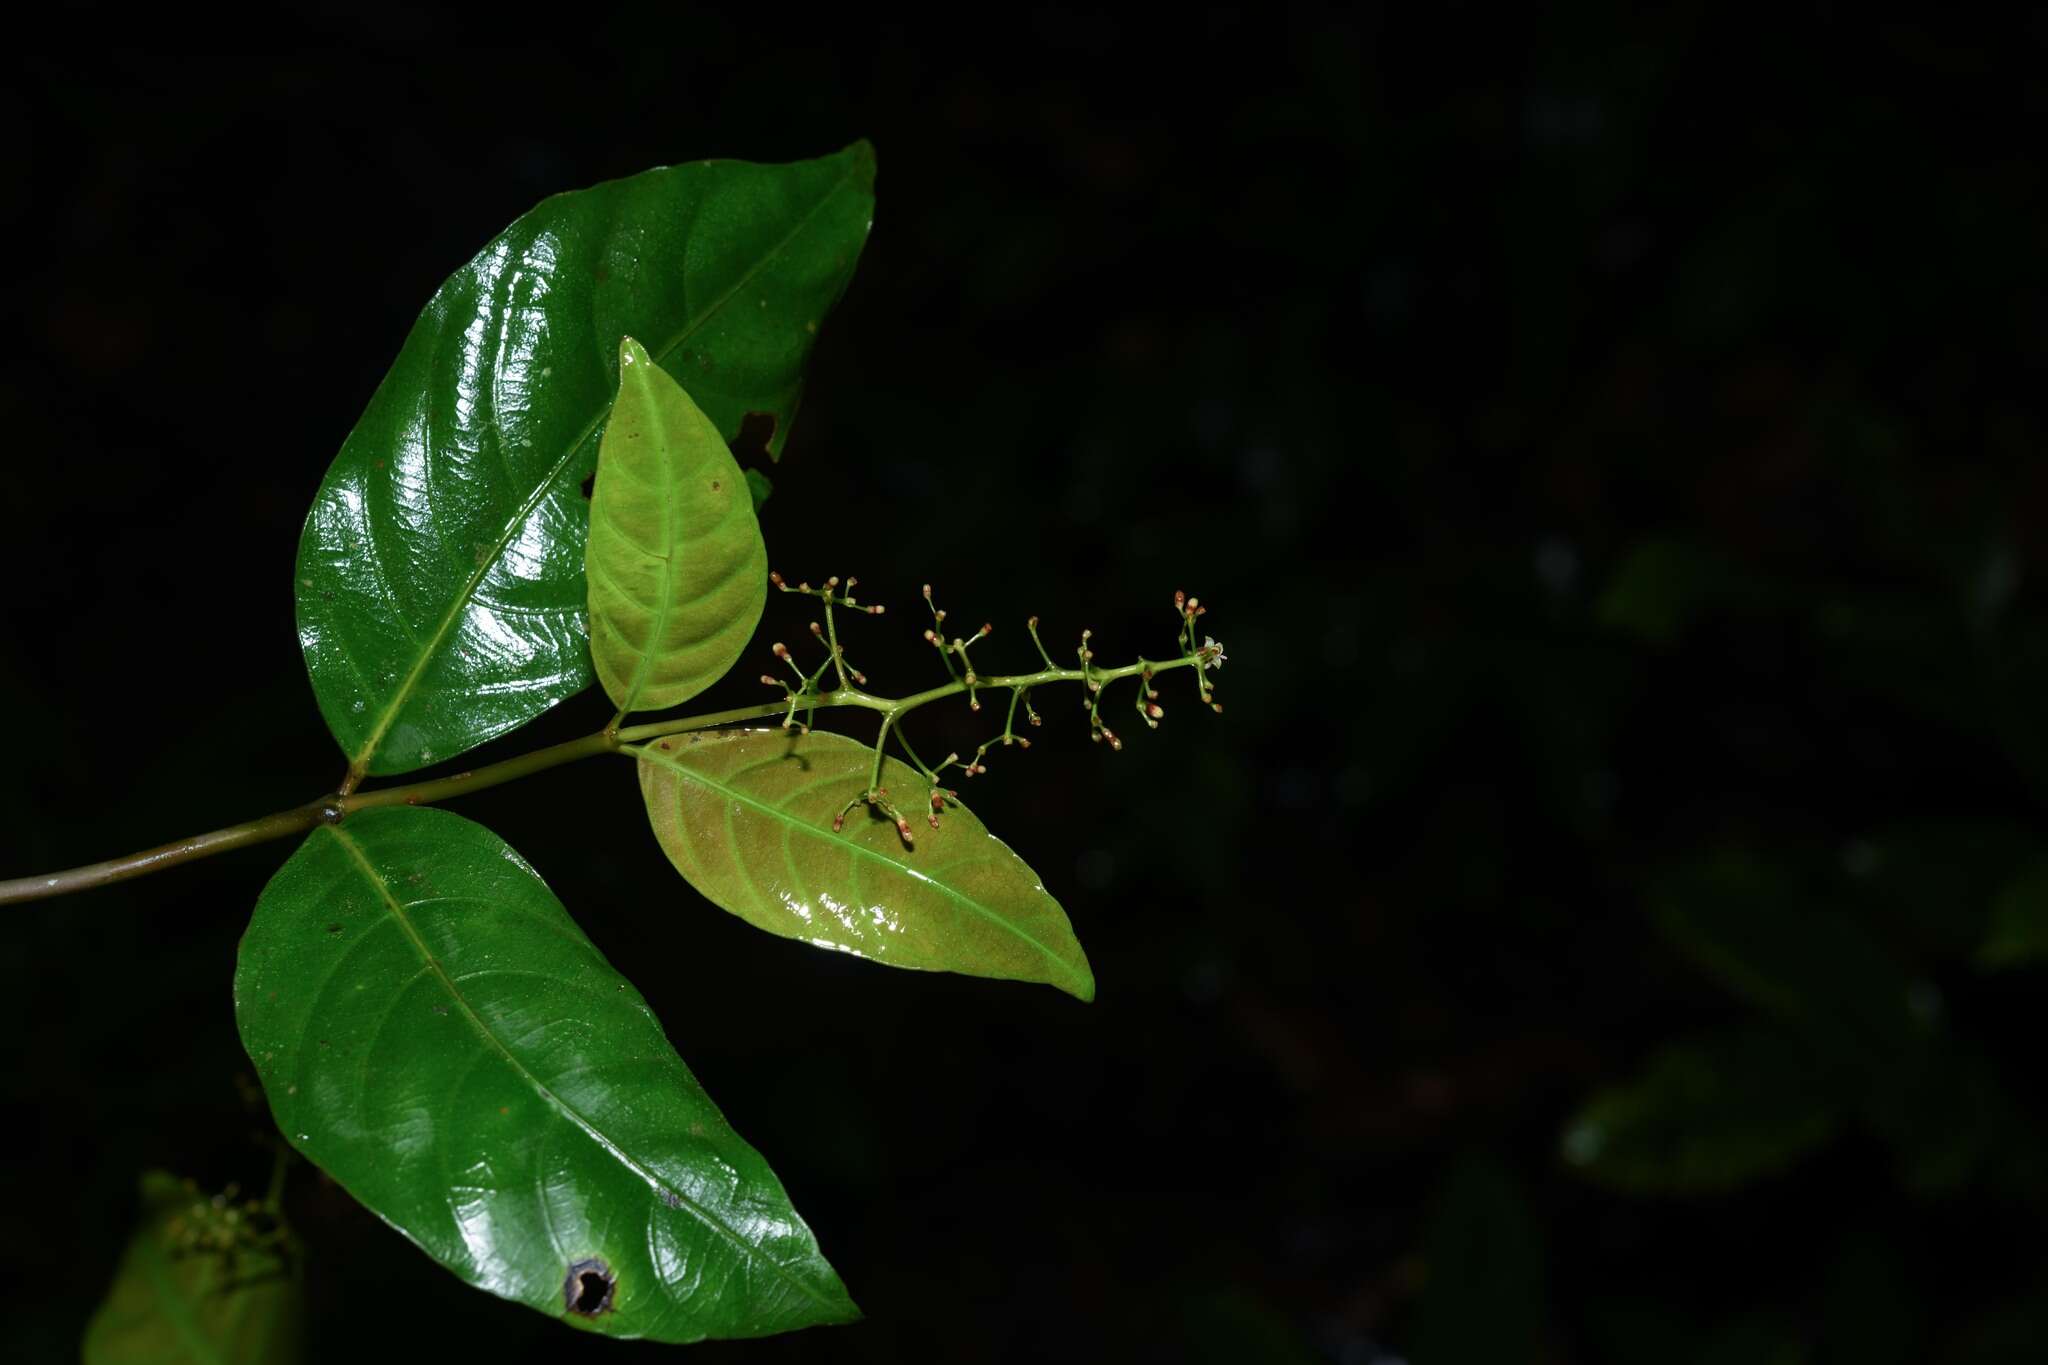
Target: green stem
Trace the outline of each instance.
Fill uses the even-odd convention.
[[[275,1141],[273,1168],[269,1184],[262,1207],[274,1216],[282,1216],[282,1196],[289,1165],[292,1158],[292,1149],[280,1138]]]
[[[35,901],[97,888],[210,856],[307,832],[323,823],[339,823],[356,811],[386,806],[432,804],[510,782],[567,763],[619,750],[622,746],[671,734],[781,715],[787,708],[783,701],[628,727],[616,727],[447,777],[364,792],[355,791],[353,781],[344,781],[343,790],[254,820],[182,839],[129,855],[52,873],[0,881],[0,905]],[[900,699],[879,698],[854,687],[841,687],[812,698],[814,708],[853,706],[884,712],[882,739],[903,713],[967,690],[965,683],[956,682]],[[1041,673],[976,680],[979,687],[1028,687],[1050,682],[1082,680],[1081,670],[1049,669]],[[1109,670],[1094,670],[1088,675],[1104,683],[1137,674],[1144,664]],[[1155,672],[1193,663],[1193,657],[1151,666]]]

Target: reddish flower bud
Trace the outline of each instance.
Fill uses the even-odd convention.
[[[784,587],[784,581],[782,577],[778,572],[771,570],[769,574],[770,583],[779,588]]]
[[[761,679],[762,683],[769,686],[781,686],[781,681],[772,675],[766,674],[762,674]]]
[[[779,658],[786,660],[790,658],[790,653],[785,644],[778,642],[772,646],[772,652]]]
[[[931,584],[927,583],[922,586],[922,594],[927,601],[931,600],[932,592]]]

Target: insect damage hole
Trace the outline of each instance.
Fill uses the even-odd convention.
[[[616,1279],[603,1259],[592,1258],[572,1263],[568,1268],[564,1283],[565,1306],[570,1313],[586,1317],[595,1317],[611,1310]]]

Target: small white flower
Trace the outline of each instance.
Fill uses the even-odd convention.
[[[1205,667],[1212,670],[1217,669],[1227,660],[1221,643],[1210,637],[1204,637],[1203,653],[1209,657]]]

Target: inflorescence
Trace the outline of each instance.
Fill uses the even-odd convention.
[[[986,773],[986,754],[995,746],[1029,748],[1031,739],[1016,732],[1020,709],[1030,727],[1042,723],[1028,696],[1035,686],[1080,681],[1092,739],[1120,751],[1123,741],[1100,716],[1106,687],[1126,677],[1137,679],[1135,709],[1146,727],[1156,729],[1164,713],[1154,681],[1157,672],[1178,667],[1194,668],[1200,702],[1221,713],[1210,676],[1226,661],[1222,645],[1205,634],[1197,645],[1197,621],[1208,612],[1198,599],[1176,590],[1174,604],[1180,623],[1177,658],[1106,668],[1096,664],[1092,630],[1083,629],[1077,651],[1078,668],[1062,668],[1054,662],[1039,636],[1039,617],[1028,618],[1026,629],[1045,666],[1042,672],[1001,677],[983,676],[975,667],[969,651],[994,632],[988,622],[969,634],[947,638],[946,612],[937,606],[929,583],[921,591],[934,623],[923,636],[936,650],[950,682],[942,687],[894,702],[863,693],[867,678],[847,661],[836,631],[835,607],[878,616],[884,607],[860,604],[852,595],[857,579],[832,577],[816,588],[807,581],[792,586],[778,573],[770,573],[771,582],[779,591],[816,597],[823,603],[823,620],[809,623],[810,633],[825,650],[825,660],[806,673],[785,644],[776,642],[772,650],[794,675],[795,683],[774,674],[763,674],[763,684],[784,688],[788,703],[783,728],[799,734],[808,733],[817,707],[836,697],[883,711],[868,788],[848,801],[832,822],[834,831],[842,830],[848,816],[863,804],[892,822],[906,847],[915,845],[911,820],[892,802],[880,779],[890,733],[928,785],[924,816],[934,830],[947,806],[958,802],[958,791],[942,785],[942,775],[954,767],[964,779]],[[966,694],[971,712],[981,712],[983,690],[1010,692],[1002,731],[979,746],[970,759],[951,752],[935,767],[926,764],[911,746],[899,722],[907,711],[949,695]],[[835,674],[836,687],[821,689],[827,671]]]

